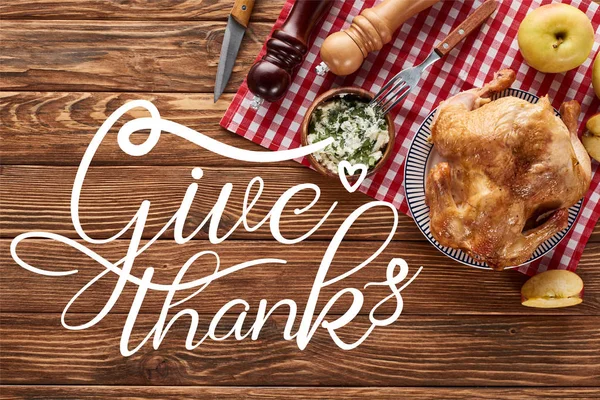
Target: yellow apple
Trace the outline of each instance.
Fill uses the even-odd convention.
[[[596,56],[593,66],[592,75],[592,84],[597,97],[600,98],[600,50]]]
[[[600,113],[597,113],[588,119],[587,124],[586,122],[586,127],[592,135],[596,136],[600,136]]]
[[[522,300],[522,304],[529,307],[544,308],[553,308],[566,307],[580,304],[583,300],[583,282],[579,276],[572,272],[565,270],[548,270],[532,277],[524,284],[521,290]]]
[[[581,140],[583,145],[590,156],[596,161],[600,162],[600,113],[599,113],[589,118],[586,124],[588,131],[584,133]]]
[[[583,135],[581,140],[583,145],[588,153],[590,157],[599,162],[600,162],[600,136],[593,135],[588,132]]]
[[[594,44],[594,31],[591,22],[584,12],[570,5],[559,3],[553,3],[538,8],[529,13],[520,24],[518,32],[518,42],[521,53],[528,64],[539,71],[547,73],[561,73],[575,68],[582,64],[588,57]]]

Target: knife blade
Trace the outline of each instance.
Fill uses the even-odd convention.
[[[215,85],[214,92],[214,102],[216,102],[224,91],[229,80],[247,27],[254,4],[254,0],[236,0],[229,16],[227,26],[222,44]]]

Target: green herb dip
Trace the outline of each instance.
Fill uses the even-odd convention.
[[[345,159],[351,164],[364,164],[371,170],[382,157],[389,140],[388,126],[384,115],[378,112],[364,100],[351,95],[342,95],[324,103],[315,109],[310,120],[307,139],[310,144],[324,140],[330,137],[334,138],[334,142],[321,151],[313,153],[313,157],[322,165],[334,173],[338,174],[338,164]]]

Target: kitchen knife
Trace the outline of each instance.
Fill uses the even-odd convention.
[[[240,46],[245,33],[246,28],[247,28],[254,4],[254,0],[235,0],[234,5],[228,18],[228,22],[223,41],[220,56],[216,78],[214,93],[214,102],[216,102],[223,92],[230,78]]]

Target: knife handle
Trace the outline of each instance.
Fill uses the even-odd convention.
[[[241,25],[245,28],[247,28],[249,23],[250,17],[254,6],[255,0],[235,0],[234,5],[231,11],[230,15]]]
[[[487,19],[496,9],[498,4],[496,0],[487,0],[470,15],[441,42],[435,47],[435,51],[441,56],[443,56],[450,52],[451,50],[467,36],[482,25]]]
[[[268,51],[249,71],[247,79],[248,89],[257,96],[267,101],[274,102],[282,98],[290,86],[294,75],[303,61],[309,47],[309,42],[314,28],[329,10],[335,0],[296,0],[286,20],[281,27],[273,33],[266,46]]]

